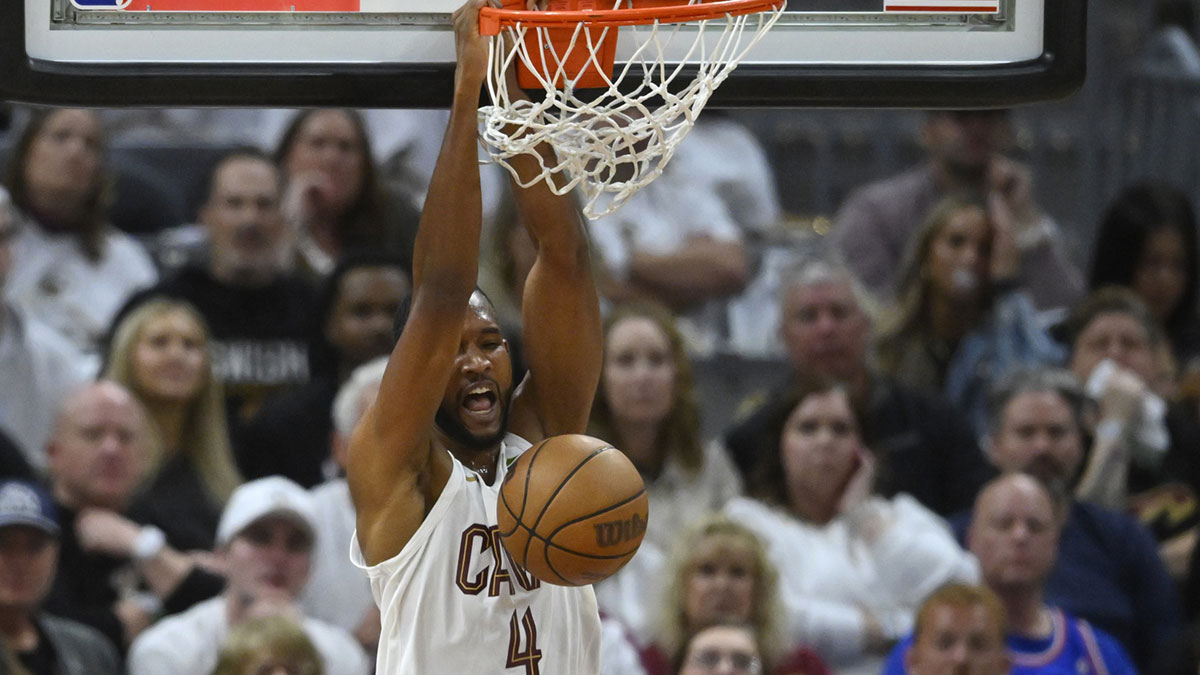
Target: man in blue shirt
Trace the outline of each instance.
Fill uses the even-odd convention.
[[[979,495],[968,535],[970,549],[979,561],[982,578],[1003,607],[1000,612],[1007,620],[1006,642],[1013,675],[1132,675],[1137,672],[1119,642],[1088,622],[1045,602],[1045,584],[1055,564],[1066,501],[1051,494],[1055,490],[1028,474],[1012,473],[990,482]],[[955,666],[958,671],[986,675],[1008,671],[997,669],[998,658],[986,659],[986,633],[969,640],[952,639],[970,627],[971,614],[964,614],[953,626],[918,620],[915,642],[905,657],[903,644],[890,656],[887,674],[939,675],[944,671],[931,665]],[[920,617],[940,618],[923,607]],[[909,670],[898,665],[903,657]],[[937,599],[938,591],[926,604]]]
[[[1087,620],[1120,640],[1140,669],[1148,668],[1152,659],[1170,643],[1181,628],[1179,600],[1174,587],[1158,555],[1157,546],[1147,530],[1127,515],[1066,497],[1056,562],[1044,585],[1046,602]],[[1074,486],[1084,458],[1082,427],[1084,399],[1076,378],[1066,371],[1044,368],[1009,374],[993,392],[989,452],[993,465],[1005,472],[1024,471],[1051,485]],[[961,541],[965,540],[969,518],[964,516],[953,523]]]

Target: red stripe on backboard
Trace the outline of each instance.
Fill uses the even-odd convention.
[[[360,12],[360,0],[134,0],[126,11],[146,11],[245,12]]]
[[[998,4],[970,6],[956,5],[907,5],[889,4],[885,7],[885,11],[892,12],[931,12],[996,13],[1000,12]]]

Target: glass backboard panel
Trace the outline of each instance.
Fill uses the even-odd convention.
[[[454,51],[449,17],[458,0],[4,0],[0,5],[0,66],[15,65],[16,76],[0,83],[0,95],[26,100],[111,104],[119,92],[126,104],[201,105],[205,104],[298,105],[337,102],[349,105],[439,105],[448,102]],[[785,16],[752,52],[713,101],[719,105],[1002,105],[1063,95],[1082,82],[1085,0],[790,0]],[[618,41],[617,61],[633,45]]]

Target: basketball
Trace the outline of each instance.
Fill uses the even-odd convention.
[[[634,556],[642,540],[648,517],[648,501],[640,474],[624,454],[605,441],[583,435],[552,436],[532,446],[510,467],[499,492],[497,509],[500,540],[515,563],[545,583],[566,586],[579,586],[599,582],[616,572]]]

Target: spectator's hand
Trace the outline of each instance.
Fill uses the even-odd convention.
[[[987,179],[989,195],[999,198],[1012,214],[1015,234],[1037,222],[1039,211],[1032,194],[1032,175],[1029,168],[1003,157],[995,157],[989,167]]]
[[[1143,397],[1149,393],[1147,385],[1135,374],[1118,366],[1106,379],[1099,401],[1100,420],[1114,420],[1128,426],[1135,422],[1141,410]]]
[[[867,607],[861,607],[860,610],[862,614],[864,622],[864,647],[868,653],[877,654],[886,654],[891,646],[891,642],[887,637],[883,629],[882,625],[872,612]]]
[[[846,514],[865,501],[870,495],[874,487],[875,475],[875,463],[869,452],[860,446],[857,451],[857,466],[847,482],[838,505],[838,513]]]
[[[131,598],[126,598],[116,602],[112,609],[122,626],[123,632],[123,640],[126,647],[144,630],[149,626],[153,618],[140,604]]]
[[[307,171],[290,178],[282,202],[282,211],[287,222],[299,230],[305,231],[315,222],[331,211],[331,197],[333,188],[327,176],[319,171]]]
[[[1020,253],[1016,236],[1016,226],[1012,209],[1002,197],[994,192],[987,197],[987,210],[992,229],[990,276],[992,281],[1011,280],[1018,275],[1020,261]]]
[[[358,641],[371,653],[375,652],[379,644],[382,627],[381,624],[381,613],[377,607],[371,606],[363,617],[359,624],[355,629],[353,634]]]
[[[242,620],[248,620],[276,616],[282,616],[299,621],[303,618],[303,614],[298,605],[286,592],[276,589],[268,589],[260,592],[250,603],[246,605],[242,615]]]
[[[81,510],[76,520],[76,532],[82,549],[89,553],[100,553],[122,558],[129,558],[132,554],[135,542],[141,530],[141,526],[111,510],[89,507]]]
[[[227,567],[224,557],[216,554],[210,551],[197,550],[193,551],[189,551],[186,555],[189,560],[199,568],[216,575],[223,576],[227,576]]]

